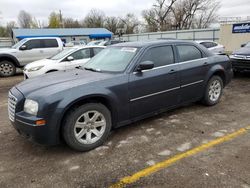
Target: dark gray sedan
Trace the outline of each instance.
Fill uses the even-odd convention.
[[[19,133],[36,142],[49,145],[56,144],[62,139],[72,148],[79,151],[87,151],[99,146],[107,139],[111,129],[128,124],[149,117],[167,110],[179,107],[188,103],[200,101],[209,106],[217,104],[221,98],[223,89],[230,81],[232,77],[232,67],[229,58],[223,55],[215,55],[211,53],[205,48],[196,43],[192,42],[174,40],[164,41],[159,41],[123,43],[115,45],[105,49],[92,59],[81,69],[70,71],[53,73],[25,81],[12,88],[9,93],[9,118],[16,129]]]

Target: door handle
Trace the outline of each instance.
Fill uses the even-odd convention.
[[[176,72],[176,70],[175,69],[171,69],[169,72],[169,74],[172,74]]]
[[[206,62],[202,65],[204,66],[208,66],[208,62]]]

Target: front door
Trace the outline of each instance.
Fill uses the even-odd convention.
[[[44,52],[42,46],[41,40],[39,39],[32,39],[30,40],[29,40],[23,44],[24,46],[25,44],[26,48],[25,50],[21,50],[19,49],[16,55],[19,60],[21,63],[21,65],[24,65],[31,62],[45,58],[44,57]]]
[[[130,74],[129,83],[130,109],[130,117],[133,118],[151,113],[159,110],[165,108],[171,107],[178,104],[179,98],[179,90],[180,86],[179,73],[179,65],[175,63],[175,59],[172,46],[161,46],[155,47],[146,50],[140,61],[141,62],[148,61],[152,61],[154,64],[154,68],[152,69],[140,72],[135,72]]]

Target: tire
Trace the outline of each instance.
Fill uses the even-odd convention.
[[[103,105],[99,103],[89,103],[74,109],[67,115],[63,128],[63,137],[68,146],[75,150],[82,152],[91,150],[103,144],[109,135],[112,126],[111,115],[110,111]]]
[[[16,67],[15,66],[11,61],[4,60],[0,62],[0,76],[5,77],[7,77],[15,75],[16,71]]]
[[[208,106],[212,106],[218,104],[222,95],[223,91],[223,82],[221,78],[222,77],[216,76],[212,76],[214,77],[211,77],[207,84],[206,89],[202,103]]]

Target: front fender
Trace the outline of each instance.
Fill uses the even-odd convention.
[[[8,54],[2,53],[4,54],[0,54],[0,59],[10,59],[17,67],[21,67],[20,63],[19,62],[16,57],[10,54]]]

